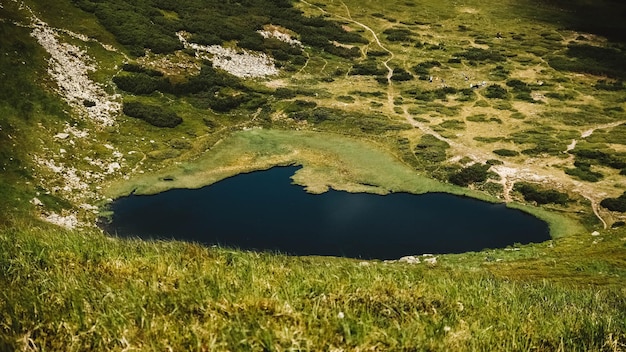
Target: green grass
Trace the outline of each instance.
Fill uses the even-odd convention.
[[[626,303],[623,287],[625,248],[620,239],[625,231],[604,234],[602,243],[585,248],[571,243],[592,240],[580,237],[574,240],[554,241],[552,249],[543,244],[523,247],[520,251],[490,251],[486,253],[440,256],[436,265],[369,262],[365,265],[355,260],[319,257],[294,257],[207,247],[179,242],[149,242],[108,238],[92,231],[70,232],[19,222],[20,228],[0,231],[0,284],[6,288],[0,295],[0,310],[4,312],[0,330],[0,350],[10,350],[36,346],[42,350],[117,350],[125,348],[144,350],[269,350],[371,349],[384,350],[555,350],[560,348],[573,351],[618,350],[626,341]],[[532,275],[518,274],[533,267]],[[491,256],[505,261],[489,261]]]
[[[112,197],[129,194],[133,190],[138,194],[151,194],[172,188],[198,188],[215,182],[238,173],[264,169],[277,165],[299,164],[304,167],[294,176],[295,182],[307,187],[310,192],[322,192],[331,187],[338,189],[353,191],[373,191],[377,193],[385,193],[391,191],[410,191],[416,193],[422,193],[430,191],[448,191],[454,193],[464,193],[469,191],[443,184],[415,173],[412,169],[400,162],[373,142],[362,141],[344,136],[319,132],[305,132],[254,129],[236,133],[215,145],[211,150],[192,162],[174,166],[152,174],[119,181],[112,184],[107,192]],[[173,181],[161,181],[165,176],[173,178]],[[362,186],[363,183],[379,186],[375,187]],[[382,169],[386,170],[385,174],[377,171]]]
[[[603,230],[584,196],[596,200],[624,192],[623,171],[601,167],[624,155],[624,132],[623,43],[619,42],[623,27],[617,15],[624,5],[573,1],[532,2],[523,0],[488,1],[469,0],[457,5],[434,1],[329,0],[313,4],[295,3],[308,17],[322,15],[371,41],[357,44],[363,55],[350,60],[309,47],[276,78],[243,81],[242,86],[219,88],[226,95],[250,94],[251,101],[227,112],[212,110],[207,97],[157,92],[140,96],[117,90],[112,80],[124,62],[126,49],[90,13],[78,10],[69,0],[47,2],[27,0],[26,5],[51,26],[81,33],[120,50],[120,54],[107,51],[96,41],[85,42],[61,33],[59,38],[87,51],[99,68],[89,76],[126,100],[166,107],[184,120],[173,129],[158,128],[136,119],[119,116],[117,126],[101,129],[82,119],[57,97],[47,73],[48,56],[31,36],[29,27],[15,26],[12,21],[28,24],[30,15],[15,2],[4,2],[0,11],[0,268],[0,350],[197,350],[220,351],[353,350],[410,351],[433,350],[519,350],[618,351],[626,349],[626,229]],[[85,203],[106,207],[108,197],[153,193],[176,187],[197,188],[240,173],[284,165],[302,165],[292,180],[314,193],[333,188],[355,192],[446,192],[496,202],[503,196],[503,183],[485,182],[462,188],[442,182],[480,153],[496,163],[545,175],[541,188],[561,190],[573,196],[568,204],[537,207],[511,202],[507,204],[548,222],[553,240],[544,243],[438,257],[437,265],[412,265],[323,257],[292,257],[274,253],[259,253],[178,242],[148,242],[105,237],[93,225],[96,215],[79,207]],[[93,197],[73,198],[75,194],[63,191],[64,177],[34,163],[34,155],[76,168],[80,176],[102,170],[84,158],[110,163],[110,144],[124,156],[120,172],[89,182]],[[71,231],[38,222],[40,214],[76,212],[88,227]],[[564,150],[577,138],[576,150],[602,150],[599,161],[587,168]],[[67,122],[90,132],[88,138],[54,139]],[[152,55],[146,67],[158,69],[157,60],[202,64],[187,52],[179,57]],[[162,70],[173,83],[185,82],[197,73]],[[418,73],[412,78],[406,74],[387,85],[384,61],[398,72]],[[148,15],[174,22],[185,18],[169,8]],[[602,171],[603,178],[594,183],[574,179],[593,171]],[[392,55],[377,45],[371,33],[349,19],[369,25]],[[609,226],[625,216],[599,209]],[[404,109],[424,130],[407,124]],[[451,143],[425,136],[438,132]],[[36,196],[44,206],[29,203]],[[581,135],[593,128],[597,128],[588,138]],[[349,75],[356,70],[373,75]],[[485,87],[468,88],[485,80]]]

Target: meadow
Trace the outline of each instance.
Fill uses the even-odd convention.
[[[188,0],[172,4],[164,0],[5,1],[0,8],[0,289],[0,350],[289,350],[446,350],[623,351],[626,347],[626,217],[623,206],[626,183],[626,113],[624,5],[615,1],[504,0],[498,1],[467,0],[460,4],[432,1],[250,1],[228,2]],[[327,257],[298,257],[171,241],[144,241],[106,236],[96,225],[113,198],[132,193],[151,194],[174,188],[198,188],[240,173],[266,169],[278,165],[302,165],[292,180],[314,194],[331,188],[353,192],[445,192],[508,204],[548,221],[553,241],[463,254],[436,254],[436,261],[414,264]],[[274,70],[229,71],[228,61],[247,67],[272,62]]]

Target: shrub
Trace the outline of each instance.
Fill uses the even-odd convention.
[[[419,141],[414,150],[414,153],[416,156],[424,161],[432,163],[438,163],[443,161],[447,159],[446,150],[450,147],[447,142],[439,140],[433,135],[428,134],[421,137]]]
[[[414,66],[413,67],[412,69],[415,74],[420,75],[429,75],[430,71],[428,70],[434,67],[440,67],[441,63],[439,61],[433,60],[429,60],[431,61],[426,61],[418,64]]]
[[[626,168],[626,161],[614,155],[605,153],[605,152],[598,150],[582,149],[578,150],[578,149],[572,152],[576,155],[576,161],[580,160],[582,162],[589,162],[594,161],[602,165],[616,169],[621,169]]]
[[[571,100],[575,99],[575,97],[574,93],[570,92],[546,92],[544,95],[549,98],[556,99],[562,101]]]
[[[497,84],[492,84],[485,89],[485,95],[487,98],[496,99],[506,99],[508,96],[508,91],[504,88]]]
[[[517,79],[511,79],[506,82],[506,85],[512,88],[516,91],[525,92],[530,92],[531,90],[527,83]]]
[[[137,73],[135,74],[126,74],[113,77],[113,81],[117,86],[119,88],[127,92],[141,95],[150,94],[157,90],[162,91],[168,91],[170,86],[169,80],[162,77],[156,77],[143,73]]]
[[[355,98],[349,95],[340,95],[342,96],[337,96],[337,98],[336,99],[341,102],[348,103],[353,103],[355,102]]]
[[[274,93],[274,96],[281,99],[290,99],[295,97],[296,96],[296,92],[292,89],[286,88],[280,87],[282,88],[277,88]]]
[[[123,107],[123,112],[128,116],[140,119],[145,121],[156,127],[165,127],[172,128],[182,123],[182,119],[173,112],[167,110],[160,106],[144,104],[139,102],[124,102]]]
[[[459,130],[464,130],[466,127],[465,122],[461,120],[444,120],[444,121],[436,126],[444,129]]]
[[[377,62],[374,60],[368,60],[362,63],[353,65],[353,66],[350,72],[351,75],[370,75],[374,76],[381,75],[385,75],[387,72],[387,70],[378,66]]]
[[[603,207],[612,211],[622,212],[626,212],[626,192],[623,193],[623,194],[616,198],[607,198],[601,201],[600,204]]]
[[[413,79],[413,77],[410,73],[405,70],[401,68],[395,68],[393,71],[393,75],[391,76],[391,80],[396,81],[408,81],[412,79]]]
[[[498,150],[494,150],[493,153],[498,155],[500,156],[511,157],[518,156],[519,154],[519,152],[513,150],[505,149],[496,149]]]
[[[552,190],[543,190],[531,184],[521,182],[523,183],[516,183],[514,189],[516,191],[520,192],[523,196],[526,201],[533,202],[537,203],[538,205],[551,203],[565,205],[569,200],[568,194]]]
[[[402,42],[411,41],[411,36],[412,32],[410,30],[406,29],[392,28],[390,28],[383,31],[383,34],[387,35],[387,40],[388,40],[392,42]]]
[[[463,102],[467,102],[472,101],[476,99],[476,95],[473,89],[468,88],[464,88],[459,90],[458,91],[459,94],[457,100]]]
[[[574,164],[575,168],[570,168],[565,170],[565,173],[580,179],[581,180],[591,182],[597,182],[603,178],[603,176],[601,173],[592,171],[590,168],[591,164],[584,162],[576,161]]]
[[[501,62],[506,61],[506,57],[496,51],[492,50],[477,48],[470,48],[464,52],[459,53],[455,56],[467,58],[467,60],[480,61],[497,62]]]
[[[464,168],[454,174],[450,175],[449,180],[452,183],[461,186],[466,186],[472,183],[483,182],[487,179],[488,175],[488,171],[491,166],[489,165],[476,163],[472,165]]]
[[[625,89],[625,87],[622,81],[617,80],[619,81],[612,82],[605,80],[599,80],[594,86],[595,89],[609,91],[619,91]]]

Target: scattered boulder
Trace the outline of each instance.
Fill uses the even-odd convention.
[[[54,138],[64,140],[68,138],[69,136],[69,134],[67,133],[59,133],[55,135]]]
[[[420,262],[419,258],[418,258],[414,256],[404,256],[399,259],[398,262],[401,262],[409,264],[419,264]]]
[[[427,257],[423,259],[425,263],[429,265],[433,265],[437,264],[437,257]]]

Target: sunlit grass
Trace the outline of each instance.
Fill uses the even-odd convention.
[[[543,184],[575,193],[583,186],[592,197],[618,196],[626,183],[617,169],[598,168],[606,177],[594,185],[572,180],[562,170],[572,167],[573,157],[563,151],[573,138],[579,138],[578,150],[600,148],[616,155],[624,151],[623,125],[597,130],[583,142],[582,133],[602,124],[623,121],[624,90],[611,80],[596,88],[602,77],[556,70],[547,57],[563,57],[570,41],[602,47],[615,44],[596,36],[563,28],[571,13],[516,0],[493,2],[470,0],[459,6],[437,1],[331,1],[323,1],[324,14],[373,41],[362,52],[382,51],[369,32],[346,17],[367,24],[394,55],[389,65],[410,72],[417,63],[437,59],[442,65],[431,70],[436,81],[378,82],[375,77],[348,75],[354,64],[366,59],[347,60],[307,48],[308,65],[266,81],[245,82],[248,88],[269,98],[263,111],[241,109],[222,114],[192,105],[189,100],[158,92],[140,97],[117,91],[124,98],[168,107],[184,118],[181,126],[169,131],[120,115],[114,128],[90,130],[89,138],[76,140],[76,146],[53,138],[68,122],[86,130],[92,128],[57,100],[46,74],[48,57],[29,35],[30,28],[13,26],[12,21],[30,22],[17,3],[7,2],[0,13],[10,19],[1,23],[0,47],[2,72],[0,210],[0,350],[278,350],[542,350],[619,351],[626,348],[625,229],[602,230],[589,202],[579,194],[564,207],[538,207],[508,203],[549,223],[553,241],[471,253],[438,256],[437,265],[412,265],[322,257],[290,257],[275,253],[258,253],[178,242],[149,242],[109,238],[92,228],[68,231],[37,222],[38,212],[78,208],[53,188],[64,186],[58,179],[47,189],[39,183],[59,175],[37,168],[31,157],[40,154],[88,171],[99,171],[83,157],[104,158],[112,153],[104,144],[113,144],[125,157],[120,176],[108,178],[102,185],[106,196],[153,193],[176,187],[197,188],[240,173],[284,165],[301,165],[293,180],[311,192],[322,192],[330,187],[353,192],[445,192],[500,202],[479,185],[469,190],[432,179],[447,180],[447,171],[460,169],[461,151],[483,152],[510,163],[540,171],[551,178]],[[283,114],[291,102],[273,96],[274,85],[300,90],[296,97],[358,116],[384,114],[386,121],[368,133],[339,119],[321,124],[296,122]],[[91,16],[64,0],[53,2],[25,1],[49,25],[88,35],[102,43],[123,49]],[[469,101],[460,101],[457,95],[425,102],[406,92],[429,92],[446,84],[460,89],[482,80],[504,86],[512,78],[527,82],[540,101],[520,100],[511,90],[507,99],[491,99],[480,88]],[[416,128],[395,129],[405,121],[404,107],[413,118],[468,148],[446,154],[446,161],[434,166],[417,159],[413,149],[425,133]],[[93,41],[85,43],[64,33],[61,38],[86,50],[100,68],[90,76],[112,92],[117,90],[110,80],[125,58]],[[470,47],[494,50],[507,58],[499,63],[455,59]],[[411,42],[389,41],[385,29],[409,29]],[[555,139],[556,151],[522,154],[550,137]],[[317,7],[300,2],[295,5],[314,17],[322,13]],[[520,152],[518,156],[501,158],[491,151],[504,148]],[[442,121],[465,120],[465,130],[453,130]],[[600,209],[609,225],[625,216]],[[480,113],[502,123],[473,121],[467,117]],[[45,203],[43,210],[30,203],[35,196]],[[389,57],[372,55],[380,66]],[[63,148],[70,157],[64,160],[57,151]],[[172,20],[176,13],[162,12]]]
[[[20,230],[3,230],[0,234],[0,283],[6,288],[0,295],[0,305],[4,318],[0,328],[0,349],[26,348],[31,341],[42,349],[101,350],[131,348],[143,350],[166,349],[219,350],[297,349],[314,350],[331,348],[400,350],[405,349],[467,350],[482,349],[515,350],[519,349],[618,350],[624,341],[626,303],[623,288],[624,262],[623,231],[603,234],[601,244],[593,245],[588,238],[554,241],[551,248],[545,244],[525,246],[516,251],[501,250],[439,257],[436,265],[413,265],[323,257],[297,257],[207,247],[179,242],[149,242],[108,238],[91,231],[71,232],[20,223]]]

